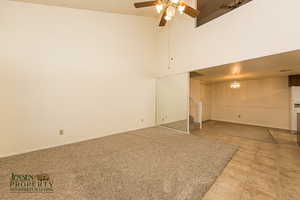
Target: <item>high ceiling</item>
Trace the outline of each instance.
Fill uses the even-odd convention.
[[[137,2],[152,1],[150,0],[13,0],[16,1],[48,5],[65,7],[79,9],[83,9],[97,11],[109,12],[114,13],[134,15],[140,16],[155,17],[160,18],[161,15],[157,13],[154,7],[149,7],[136,9],[133,4]],[[183,0],[192,7],[197,8],[201,11],[199,16],[197,19],[199,25],[206,23],[234,9],[235,8],[222,8],[222,6],[230,6],[235,5],[234,2],[238,2],[235,0]],[[242,0],[241,4],[237,5],[239,7],[253,0]]]
[[[14,0],[17,1],[28,2],[33,3],[49,5],[66,7],[80,9],[84,9],[97,11],[110,12],[115,13],[126,14],[142,16],[147,16],[152,17],[159,16],[153,7],[147,8],[141,8],[137,9],[134,7],[134,3],[137,2],[148,1],[146,0]],[[187,0],[186,2],[191,2],[191,0]]]
[[[200,80],[204,83],[210,83],[217,82],[234,80],[253,79],[268,77],[285,76],[297,74],[300,74],[300,50],[295,51],[258,58],[245,61],[218,66],[196,71],[199,75],[193,72],[193,77]]]

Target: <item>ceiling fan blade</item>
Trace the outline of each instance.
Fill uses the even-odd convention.
[[[148,7],[155,6],[157,2],[158,1],[145,1],[147,2],[142,2],[134,3],[135,8],[139,8]]]
[[[200,13],[200,11],[191,7],[185,3],[184,2],[185,8],[184,13],[194,18],[196,18]]]
[[[159,25],[161,27],[166,25],[167,21],[165,18],[165,17],[167,13],[167,11],[166,8],[163,14],[160,22]]]

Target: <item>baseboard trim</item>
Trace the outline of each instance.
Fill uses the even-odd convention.
[[[149,128],[153,127],[157,127],[156,126],[155,124],[153,124],[143,127],[130,128],[123,131],[113,132],[109,132],[98,137],[90,137],[79,140],[75,140],[68,142],[60,144],[46,146],[44,147],[33,148],[25,151],[13,153],[4,154],[0,154],[0,159],[26,154],[44,150],[60,147],[67,145],[70,145],[78,143],[84,142],[101,138],[114,135],[125,133],[131,131],[140,130]]]
[[[278,130],[288,131],[292,131],[291,130],[286,128],[280,127],[268,126],[260,124],[253,123],[249,123],[237,121],[231,120],[215,119],[210,119],[210,121],[215,121],[224,122],[237,124],[246,125],[256,126],[257,127],[270,128]]]

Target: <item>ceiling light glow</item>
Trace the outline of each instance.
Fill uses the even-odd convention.
[[[173,6],[169,6],[167,9],[166,13],[167,15],[168,16],[172,18],[175,14],[176,10]]]
[[[240,88],[240,83],[237,81],[233,81],[235,82],[232,82],[230,86],[232,89],[236,89]]]
[[[170,21],[172,18],[172,16],[166,15],[165,18],[165,20]]]
[[[179,5],[178,8],[178,12],[179,10],[180,14],[183,14],[186,6],[184,5]]]
[[[180,0],[171,0],[171,2],[176,4],[179,3]]]
[[[156,5],[156,9],[158,13],[162,13],[160,12],[162,11],[164,7],[162,3],[159,3]]]

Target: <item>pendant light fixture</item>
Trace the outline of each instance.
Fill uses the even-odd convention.
[[[236,89],[240,88],[240,82],[236,81],[233,81],[230,86],[232,89]]]

